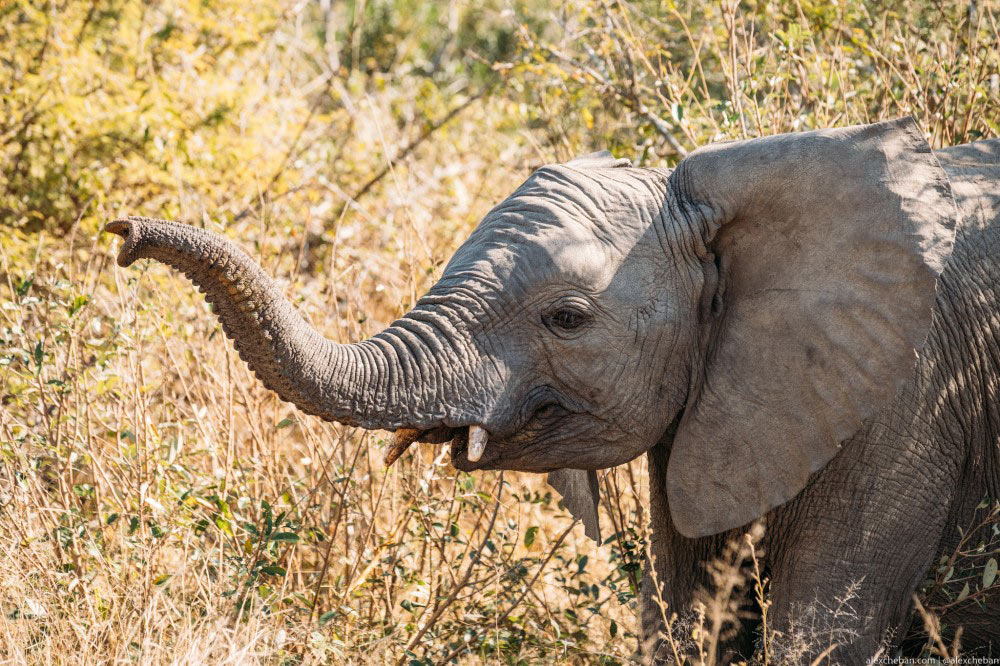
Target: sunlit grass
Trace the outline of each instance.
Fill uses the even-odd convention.
[[[367,433],[306,417],[261,387],[234,353],[207,305],[190,285],[161,265],[143,262],[125,270],[114,265],[115,240],[97,230],[122,212],[172,217],[226,234],[258,259],[315,327],[337,341],[361,340],[407,310],[480,217],[540,164],[607,147],[644,165],[668,165],[707,141],[915,114],[936,146],[997,134],[1000,103],[995,7],[984,1],[970,17],[963,3],[904,2],[885,12],[857,2],[789,8],[574,1],[555,8],[529,3],[512,12],[460,2],[441,14],[428,4],[385,0],[358,17],[334,3],[201,3],[71,3],[42,10],[22,2],[0,9],[0,42],[17,46],[0,65],[0,240],[0,656],[9,663],[478,663],[627,663],[636,648],[636,602],[648,525],[644,458],[601,475],[605,544],[600,548],[582,536],[539,475],[455,472],[441,447],[417,445],[388,471],[381,462],[385,433]],[[730,624],[733,598],[754,594],[766,609],[766,580],[748,580],[739,565],[752,552],[741,541],[696,615],[677,620],[674,648],[693,663],[710,662]],[[769,664],[836,641],[804,631],[800,638],[765,650]]]

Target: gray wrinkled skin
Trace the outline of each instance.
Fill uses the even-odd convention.
[[[967,525],[983,497],[1000,497],[999,381],[1000,142],[992,140],[932,153],[912,119],[721,144],[695,151],[672,172],[638,168],[604,154],[542,168],[486,216],[415,309],[374,338],[354,345],[334,345],[310,329],[257,266],[230,242],[200,229],[137,217],[112,222],[107,229],[125,237],[119,264],[150,256],[183,271],[205,291],[242,356],[265,384],[310,414],[367,428],[420,429],[424,441],[450,441],[456,468],[546,471],[568,507],[596,537],[597,470],[649,455],[653,544],[642,591],[642,652],[646,662],[664,658],[656,596],[683,614],[705,577],[701,562],[720,553],[723,542],[759,516],[766,518],[765,563],[772,577],[771,629],[786,630],[808,605],[819,618],[854,583],[853,615],[843,618],[835,663],[865,663],[891,631],[897,641],[908,628],[912,595],[937,554],[954,545],[955,525]],[[949,616],[948,623],[967,622],[963,645],[973,649],[997,640],[1000,604]],[[469,426],[485,428],[490,438],[478,462],[467,459]],[[733,649],[748,649],[750,634],[735,639]]]

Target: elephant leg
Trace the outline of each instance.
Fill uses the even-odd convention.
[[[674,654],[690,656],[696,652],[693,631],[699,621],[693,608],[702,597],[702,590],[711,595],[712,587],[703,564],[723,557],[724,541],[717,539],[685,539],[678,536],[667,550],[656,538],[645,563],[640,596],[640,653],[644,664],[670,664],[676,661]],[[727,623],[724,627],[725,636],[717,648],[717,663],[724,664],[748,659],[752,655],[757,624],[751,617],[758,615],[749,609],[748,587],[742,585],[729,596],[751,613],[741,613],[736,626]],[[658,558],[657,554],[669,554],[666,558]],[[705,619],[706,629],[711,623],[711,619]]]
[[[666,469],[670,445],[661,443],[648,452],[650,487],[650,517],[653,528],[651,541],[644,566],[640,596],[640,633],[639,652],[643,664],[668,664],[676,662],[675,655],[690,655],[694,647],[691,635],[697,620],[693,607],[701,591],[712,589],[705,563],[722,557],[729,539],[740,539],[740,531],[736,530],[709,537],[690,539],[677,532],[672,523],[666,493]],[[748,622],[740,631],[719,646],[718,663],[728,663],[738,656],[749,657],[752,650],[754,627]]]
[[[668,631],[669,620],[673,614],[680,615],[689,611],[693,602],[695,590],[699,582],[694,562],[684,553],[690,546],[673,530],[665,491],[666,469],[669,452],[666,444],[660,443],[647,453],[649,467],[651,539],[644,564],[640,596],[639,618],[640,632],[639,650],[643,664],[664,664],[674,662],[674,649],[684,650],[683,638]]]
[[[950,496],[932,489],[954,488],[958,475],[956,461],[946,462],[933,453],[933,438],[901,437],[902,428],[873,424],[844,446],[843,454],[833,461],[796,500],[772,513],[766,545],[772,565],[770,627],[780,634],[773,642],[776,649],[792,656],[791,662],[808,662],[834,644],[833,663],[864,664],[880,651],[902,639],[910,620],[913,596],[931,566],[949,517]]]
[[[663,566],[655,566],[648,555],[643,570],[642,586],[640,593],[640,633],[639,652],[643,664],[668,664],[674,662],[674,646],[681,652],[684,648],[683,637],[675,636],[668,629],[669,619],[674,613],[675,606],[670,600],[672,595],[675,599],[680,596],[678,586],[674,586],[671,596],[671,588],[660,581],[666,573]],[[692,590],[687,590],[689,597]]]

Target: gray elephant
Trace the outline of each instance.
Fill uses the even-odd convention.
[[[826,608],[850,587],[856,594],[834,662],[864,664],[886,640],[900,640],[912,615],[912,596],[939,555],[950,552],[982,499],[1000,497],[1000,142],[994,139],[932,152],[913,119],[784,135],[702,147],[671,170],[634,167],[605,153],[540,169],[486,216],[410,313],[368,341],[337,345],[310,328],[256,263],[229,241],[198,228],[132,216],[106,226],[124,238],[118,264],[151,257],[181,270],[206,293],[240,355],[266,386],[311,415],[365,428],[399,431],[403,441],[451,442],[452,463],[461,470],[500,469],[547,472],[570,509],[596,534],[597,471],[648,455],[653,538],[642,597],[642,648],[645,661],[663,660],[657,595],[678,612],[687,607],[706,574],[700,563],[719,554],[727,540],[758,517],[766,520],[765,563],[772,577],[771,627],[787,629],[799,608]],[[949,619],[965,626],[963,646],[976,650],[999,644],[1000,604],[989,600]]]

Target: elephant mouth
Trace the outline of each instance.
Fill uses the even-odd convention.
[[[450,441],[450,454],[452,465],[459,469],[471,469],[475,467],[477,463],[468,461],[469,437],[469,427],[463,427],[454,429],[454,435]],[[465,467],[458,467],[464,463]]]
[[[474,428],[478,428],[481,432],[481,437],[486,437],[485,430],[478,426],[467,426],[455,427],[441,426],[430,429],[400,428],[395,431],[386,451],[384,459],[386,465],[390,466],[404,454],[413,443],[449,444],[451,461],[453,466],[464,471],[469,471],[483,467],[486,462],[481,458],[484,451],[485,441],[480,445],[479,456],[473,454],[470,460],[470,431]]]
[[[552,398],[551,389],[545,388],[522,411],[523,420],[505,434],[495,432],[493,437],[483,425],[473,423],[461,426],[441,425],[428,428],[405,426],[395,430],[384,455],[384,461],[387,467],[392,465],[416,442],[435,444],[450,444],[450,455],[452,466],[461,471],[471,471],[481,469],[499,469],[500,461],[510,455],[512,440],[525,439],[517,435],[527,435],[529,440],[538,435],[540,430],[555,430],[568,417],[581,414],[582,410],[563,407],[563,401]],[[520,461],[525,464],[522,471],[540,471],[526,461]]]

